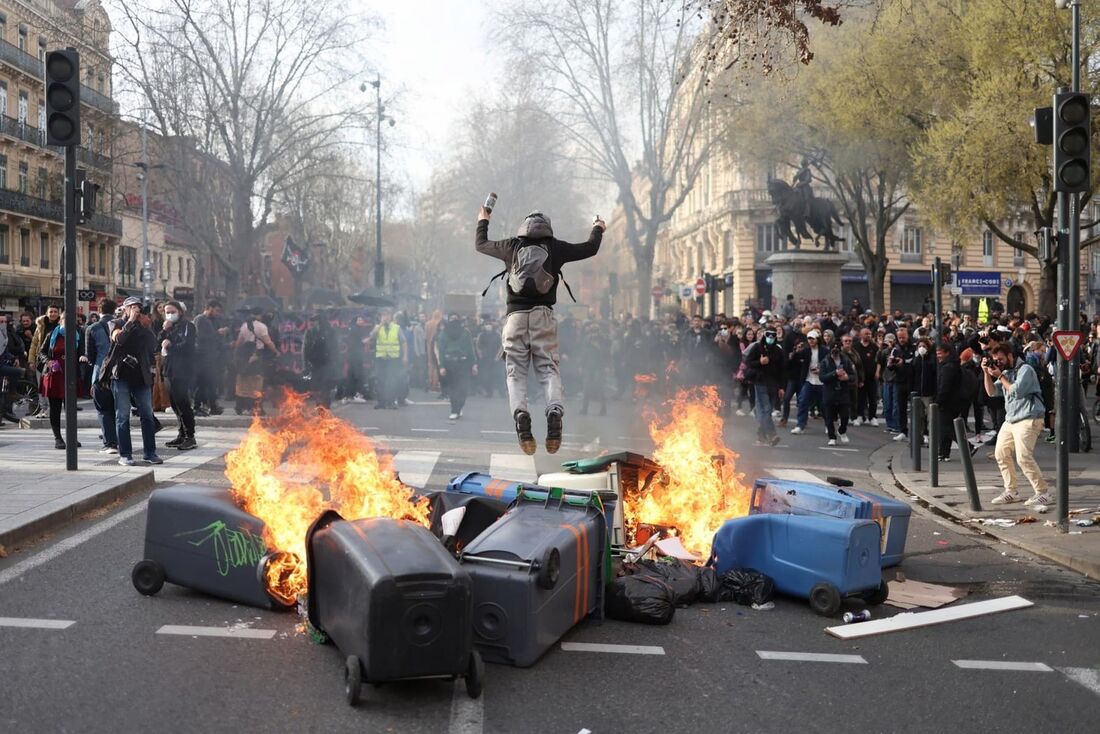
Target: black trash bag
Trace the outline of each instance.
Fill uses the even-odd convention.
[[[696,601],[701,602],[713,603],[719,601],[721,590],[721,584],[715,569],[710,567],[696,567],[698,575],[699,589]]]
[[[427,494],[430,504],[430,531],[444,541],[449,550],[453,552],[459,551],[491,525],[504,514],[508,507],[506,503],[476,495],[442,491]],[[466,507],[466,511],[457,534],[452,538],[443,539],[441,516],[447,512],[458,507]]]
[[[656,625],[665,625],[671,622],[675,612],[674,593],[668,584],[661,579],[650,575],[629,575],[618,577],[606,588],[605,613],[608,618],[629,622]]]
[[[665,581],[674,593],[674,603],[678,606],[686,606],[694,602],[699,595],[701,590],[700,586],[699,567],[692,564],[677,560],[665,561],[657,561],[642,559],[635,563],[631,572],[635,575],[655,576]]]
[[[774,583],[771,578],[753,569],[747,568],[732,568],[722,576],[719,598],[720,601],[732,601],[741,605],[759,605],[764,604],[772,600],[774,596]]]

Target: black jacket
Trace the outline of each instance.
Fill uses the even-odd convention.
[[[785,373],[786,361],[782,348],[777,344],[768,345],[762,340],[752,344],[745,353],[747,364],[746,378],[757,384],[764,384],[776,386],[783,386],[785,382]],[[760,359],[765,356],[769,359],[767,364],[761,364]]]
[[[806,345],[792,356],[792,361],[797,364],[797,373],[794,368],[792,365],[791,374],[797,377],[799,387],[805,382],[808,376],[812,357],[809,345]],[[817,348],[818,352],[819,376],[820,378],[820,371],[824,369],[822,365],[829,352],[828,348],[820,343]]]
[[[859,356],[861,361],[863,381],[866,383],[875,381],[875,374],[879,349],[877,345],[872,340],[867,346],[863,345],[861,341],[856,341],[852,347]]]
[[[153,332],[138,321],[123,321],[115,341],[115,346],[112,358],[112,367],[117,366],[119,376],[132,386],[145,385],[149,386],[153,384],[154,354],[156,350],[156,340]],[[136,360],[136,366],[132,367],[124,360],[128,355]]]
[[[170,342],[167,359],[165,365],[165,375],[170,379],[181,379],[195,374],[197,364],[196,360],[197,352],[197,328],[192,322],[185,320],[180,320],[166,329],[162,328],[160,339],[166,339]],[[169,326],[168,321],[163,326]]]
[[[936,360],[934,352],[930,351],[922,357],[917,354],[913,359],[910,372],[911,378],[909,385],[912,392],[916,392],[922,397],[933,397],[937,394]]]
[[[962,374],[962,368],[957,357],[952,354],[944,361],[939,364],[935,401],[940,406],[953,412],[961,408],[960,402]]]
[[[824,386],[823,391],[823,403],[828,404],[845,405],[851,402],[851,385],[856,383],[857,379],[856,367],[850,358],[842,352],[836,360],[830,354],[821,362],[820,376]],[[836,371],[842,367],[847,374],[847,380],[841,380]]]
[[[598,253],[603,233],[601,228],[594,226],[586,243],[572,244],[555,239],[548,225],[544,230],[533,231],[527,236],[531,239],[537,239],[548,248],[550,257],[549,263],[554,280],[554,286],[545,294],[538,294],[534,296],[524,296],[514,292],[507,284],[507,313],[528,310],[540,306],[552,307],[556,302],[556,294],[561,268],[564,264],[592,257]],[[489,220],[482,219],[477,222],[475,245],[476,251],[504,261],[505,273],[511,268],[513,256],[522,239],[517,237],[494,241],[488,239]]]

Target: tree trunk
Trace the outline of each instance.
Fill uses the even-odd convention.
[[[886,272],[885,265],[880,265],[876,262],[872,267],[866,270],[869,292],[870,307],[875,313],[882,314],[885,312],[884,289],[884,284]]]
[[[642,262],[646,258],[635,257],[636,262],[635,267],[637,280],[636,287],[637,285],[636,299],[638,315],[642,317],[647,316],[650,310],[650,306],[654,301],[651,291],[652,287],[652,257],[648,258],[648,262]]]
[[[1057,263],[1041,264],[1040,283],[1038,294],[1038,303],[1035,309],[1036,313],[1053,316],[1057,314]]]

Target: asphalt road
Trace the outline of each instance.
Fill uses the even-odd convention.
[[[917,511],[911,524],[903,571],[912,579],[967,587],[972,601],[1019,593],[1036,604],[1029,609],[848,642],[824,634],[826,623],[799,600],[780,599],[770,612],[723,603],[678,610],[672,625],[657,628],[614,622],[584,623],[567,635],[565,642],[657,647],[653,654],[552,650],[531,669],[488,666],[483,699],[469,701],[460,682],[423,681],[364,688],[365,702],[353,710],[343,701],[342,656],[333,646],[317,646],[296,630],[297,616],[237,606],[169,585],[156,598],[141,597],[130,584],[130,568],[142,555],[145,497],[138,497],[0,562],[0,643],[0,731],[40,732],[203,731],[542,732],[553,733],[789,731],[1085,731],[1100,712],[1100,585]],[[523,467],[502,400],[472,399],[462,420],[450,426],[446,406],[420,392],[418,404],[399,411],[375,411],[367,405],[346,405],[342,414],[398,452],[439,452],[425,480],[436,488],[456,473],[506,465]],[[739,467],[749,478],[781,469],[846,476],[869,488],[869,454],[887,439],[881,429],[853,428],[847,450],[827,450],[819,422],[803,436],[786,436],[778,449],[752,447],[752,418],[733,418],[727,428],[729,446],[743,453]],[[553,472],[561,461],[615,448],[649,450],[643,421],[625,404],[615,404],[607,418],[566,415],[566,444],[558,456],[537,455],[535,470]],[[163,634],[165,624],[252,630],[255,639]],[[858,662],[763,659],[761,651],[859,656]],[[956,660],[1042,664],[1050,670],[961,669]],[[177,481],[226,484],[218,461],[180,476]],[[898,612],[885,605],[874,610],[876,618]],[[421,456],[411,469],[425,472]]]

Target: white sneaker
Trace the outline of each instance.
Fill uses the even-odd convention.
[[[1010,492],[1006,490],[991,500],[991,504],[998,505],[1013,503],[1019,501],[1018,493]]]
[[[834,439],[829,439],[827,443],[827,445],[831,446],[835,446],[838,442]]]
[[[845,434],[840,434],[839,439],[841,444],[846,444],[850,443],[850,441],[849,437]]]
[[[863,419],[860,417],[856,417],[851,423],[851,425],[856,426],[862,426],[863,424]]]
[[[880,424],[877,418],[871,418],[869,422],[871,423],[869,424],[875,427],[878,427]]]
[[[803,433],[803,429],[800,427],[796,427],[792,429],[791,429],[790,433],[793,434],[799,434]]]
[[[903,433],[899,433],[892,439],[895,441],[903,441],[908,440],[907,434]]]
[[[745,411],[741,409],[737,409],[736,411],[736,415],[739,416],[745,416],[746,412]]]
[[[1038,493],[1024,501],[1024,505],[1029,507],[1048,506],[1055,504],[1054,498],[1048,493]]]
[[[458,413],[452,413],[448,416],[450,421],[455,421],[458,419],[459,415]]]
[[[773,418],[780,417],[781,415],[781,411],[777,410],[773,410],[771,414]]]

